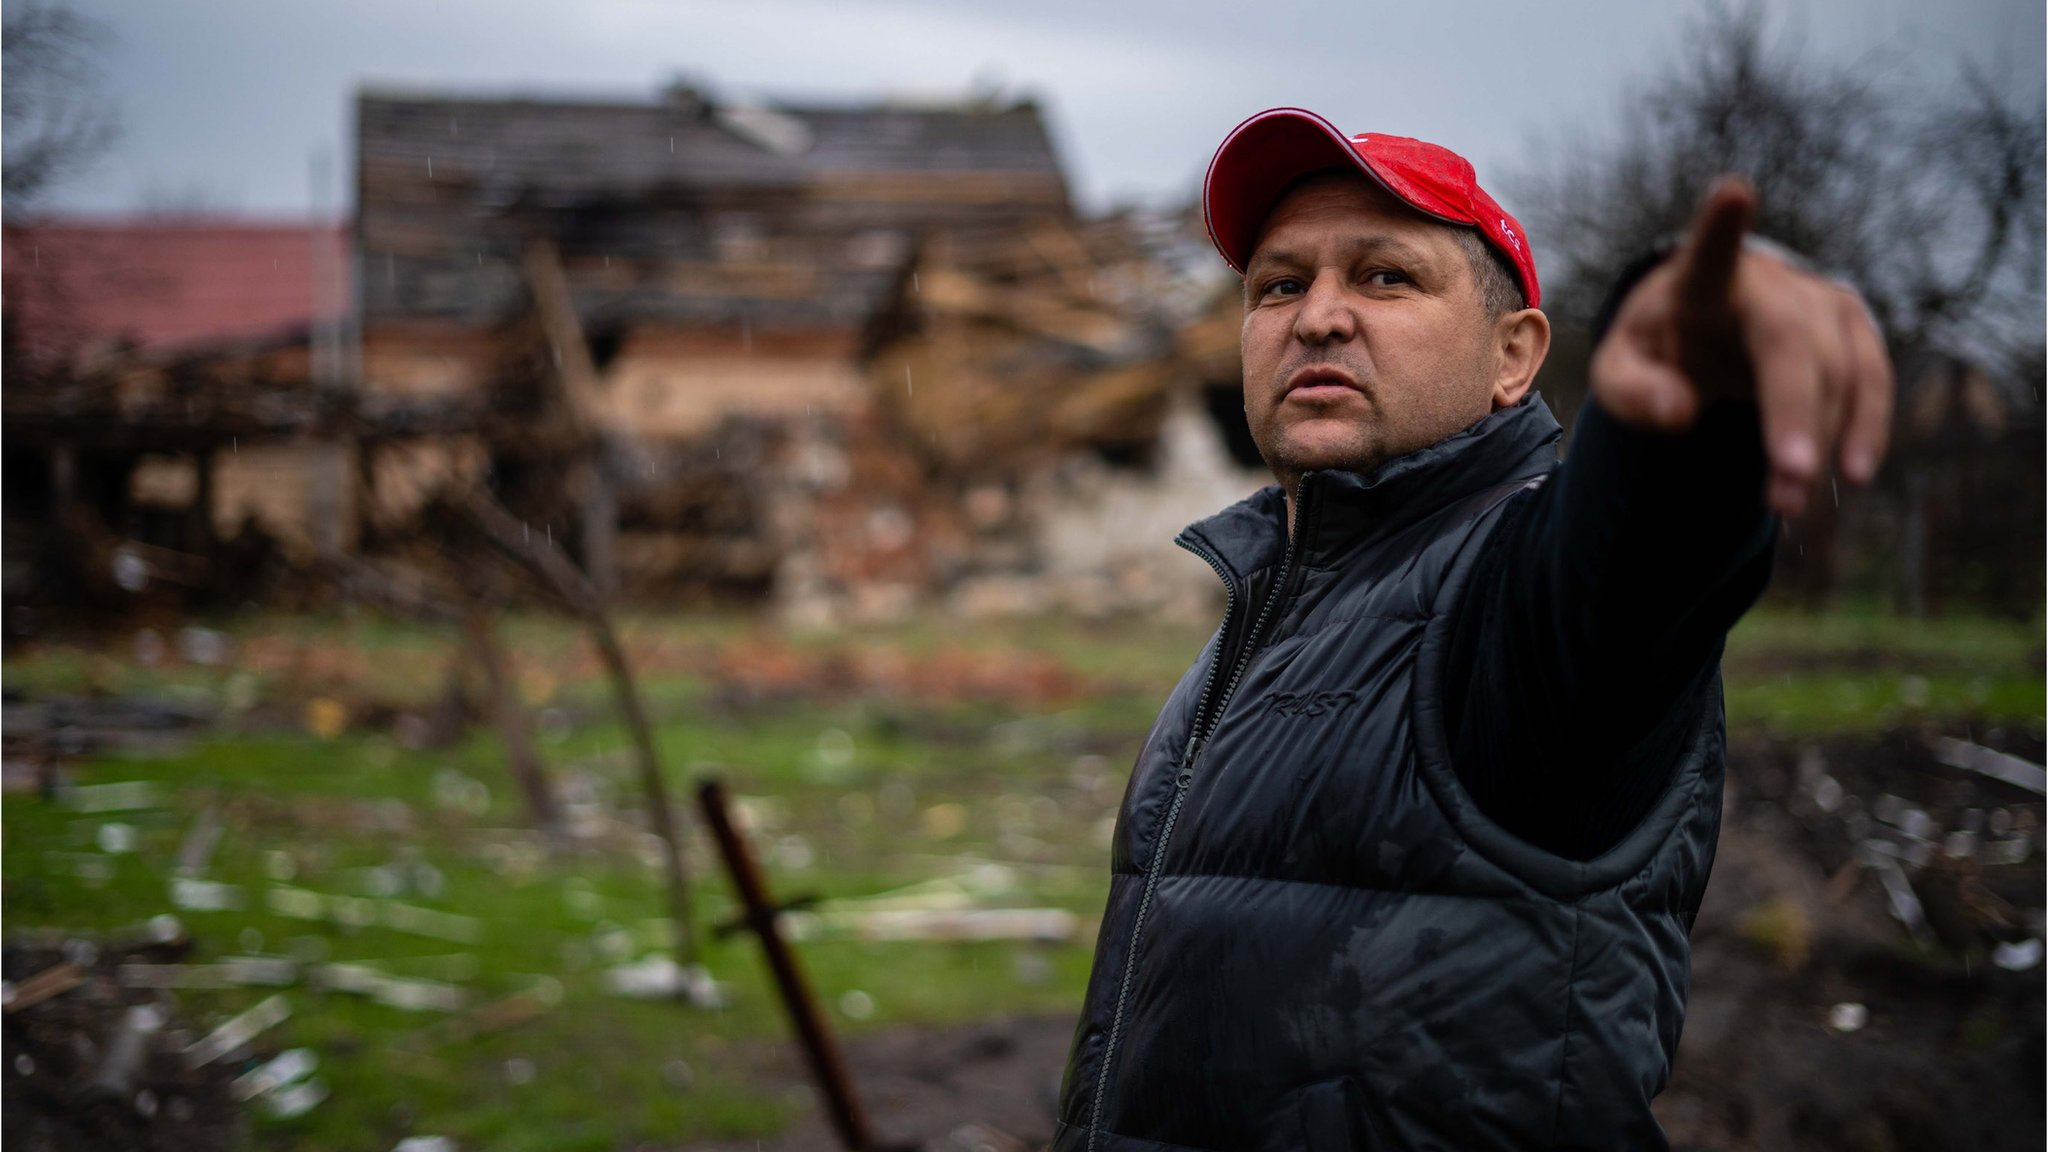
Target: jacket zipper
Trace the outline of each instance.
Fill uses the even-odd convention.
[[[1174,783],[1174,794],[1163,820],[1147,871],[1139,906],[1135,914],[1108,1040],[1105,1046],[1090,1116],[1089,1152],[1095,1152],[1102,1130],[1102,1110],[1126,1012],[1145,920],[1162,872],[1165,855],[1201,754],[1217,728],[1243,676],[1259,649],[1267,623],[1280,602],[1288,596],[1308,500],[1306,476],[1297,486],[1293,525],[1281,567],[1219,697],[1210,700],[1220,668],[1221,642],[1227,640],[1232,615],[1238,607],[1236,587],[1218,556],[1185,537],[1176,538],[1176,544],[1207,561],[1227,588],[1223,628],[1219,637],[1219,663],[1212,663],[1197,704],[1194,725]]]

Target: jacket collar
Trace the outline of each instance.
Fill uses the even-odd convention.
[[[1457,434],[1364,473],[1332,470],[1307,473],[1299,487],[1302,532],[1298,562],[1310,567],[1322,567],[1365,538],[1381,536],[1489,487],[1515,479],[1543,474],[1553,467],[1562,430],[1542,398],[1532,391],[1521,403],[1492,413]],[[1281,485],[1273,484],[1219,513],[1185,528],[1176,542],[1217,560],[1237,581],[1280,560],[1287,545],[1286,504]]]

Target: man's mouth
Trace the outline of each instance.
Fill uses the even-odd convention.
[[[1288,378],[1282,400],[1300,400],[1306,402],[1333,401],[1358,391],[1358,386],[1347,372],[1330,365],[1315,365],[1300,369]]]

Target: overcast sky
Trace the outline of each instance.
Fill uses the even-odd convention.
[[[764,99],[961,95],[978,84],[1037,95],[1045,104],[1069,176],[1085,206],[1188,196],[1221,135],[1250,112],[1290,103],[1320,110],[1347,131],[1378,130],[1429,138],[1465,152],[1487,180],[1540,164],[1543,152],[1606,130],[1629,90],[1678,52],[1700,5],[1626,0],[1472,0],[1456,3],[1176,0],[835,0],[289,0],[73,0],[112,31],[105,67],[123,134],[100,165],[56,192],[51,207],[96,213],[181,205],[271,215],[305,212],[313,203],[311,157],[330,156],[329,205],[343,200],[351,95],[364,83],[473,94],[568,94],[646,98],[675,77],[693,77],[713,91]],[[1767,5],[1773,28],[1812,55],[1931,85],[1948,82],[1965,59],[2032,102],[2043,89],[2044,7],[2041,0],[1777,0]]]

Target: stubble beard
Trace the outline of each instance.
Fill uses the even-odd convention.
[[[1283,398],[1269,413],[1264,434],[1253,436],[1267,467],[1291,495],[1301,476],[1311,471],[1328,470],[1366,472],[1380,464],[1385,453],[1375,434],[1380,416],[1369,389],[1362,389],[1358,400],[1345,403],[1344,408],[1364,407],[1345,421],[1344,434],[1333,439],[1324,433],[1308,443],[1301,442],[1304,425],[1326,423],[1337,418],[1335,414],[1321,415],[1305,413],[1288,420],[1280,415],[1289,402]],[[1301,364],[1287,365],[1282,380],[1301,368]],[[1350,364],[1356,378],[1367,379]]]

